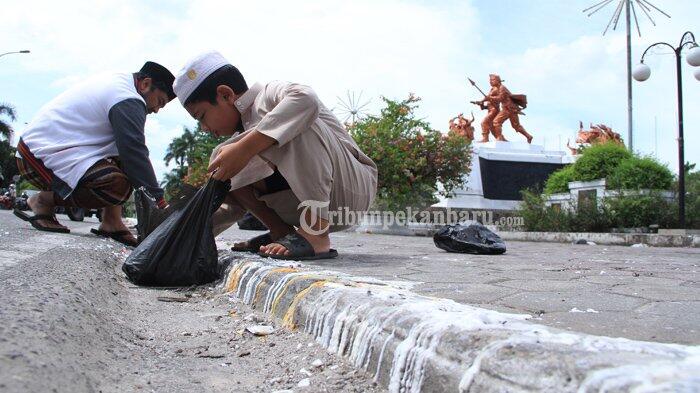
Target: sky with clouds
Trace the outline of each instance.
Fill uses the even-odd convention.
[[[513,93],[527,93],[529,105],[522,123],[546,149],[564,149],[567,139],[574,140],[579,121],[608,124],[625,137],[627,126],[625,40],[622,22],[617,31],[601,36],[614,7],[610,5],[589,19],[582,11],[594,0],[501,0],[421,1],[377,0],[261,1],[144,1],[129,0],[81,1],[23,1],[3,3],[0,53],[27,48],[32,53],[0,57],[0,102],[13,104],[19,116],[13,125],[18,135],[44,103],[87,75],[109,71],[137,71],[146,60],[156,61],[176,72],[190,56],[215,48],[240,69],[250,84],[278,79],[311,85],[328,107],[339,107],[339,98],[350,92],[361,93],[370,113],[376,113],[381,105],[380,95],[400,100],[411,92],[423,98],[419,111],[436,129],[446,130],[449,118],[473,110],[478,120],[484,115],[467,102],[481,97],[467,82],[467,75],[487,89],[489,73],[499,73]],[[677,167],[677,123],[675,59],[669,50],[658,50],[646,58],[653,75],[644,83],[634,82],[635,151],[656,156],[675,171]],[[675,44],[688,29],[699,35],[700,2],[685,0],[651,0],[673,18],[655,15],[656,25],[641,19],[642,38],[633,35],[633,63],[637,63],[642,51],[650,44],[662,40]],[[159,177],[167,170],[162,160],[167,144],[184,128],[196,125],[176,100],[158,113],[147,117],[146,138]],[[693,69],[683,61],[686,161],[700,162],[700,83],[693,78]],[[505,136],[517,141],[520,137],[506,126]]]

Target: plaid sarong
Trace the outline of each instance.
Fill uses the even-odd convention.
[[[132,187],[128,179],[120,167],[117,157],[100,160],[88,169],[70,195],[65,200],[54,191],[54,201],[57,206],[62,206],[88,208],[100,208],[108,206],[120,205],[127,201],[131,194]],[[42,161],[32,154],[24,142],[20,140],[17,147],[22,158],[17,158],[17,164],[21,177],[38,189],[44,191],[52,191],[58,180],[50,169],[46,168]]]

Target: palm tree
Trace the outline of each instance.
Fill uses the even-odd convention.
[[[187,167],[178,167],[165,174],[162,182],[161,180],[161,185],[169,196],[174,196],[178,189],[182,187],[183,183],[183,179],[187,173]]]
[[[15,150],[10,144],[13,134],[13,130],[10,124],[11,121],[16,121],[16,113],[14,108],[8,104],[0,104],[0,185],[5,185],[6,182],[12,181],[13,176],[18,174],[15,157]],[[3,120],[3,116],[9,118],[10,122],[7,122]],[[5,140],[2,140],[4,136]]]
[[[196,129],[194,132],[185,126],[184,131],[180,137],[174,139],[169,145],[166,151],[164,158],[166,165],[169,165],[170,161],[174,161],[180,168],[191,162],[189,162],[192,158],[193,149],[195,148],[196,138]]]
[[[9,118],[11,122],[16,120],[16,113],[14,107],[8,104],[0,104],[0,117],[4,115]],[[8,141],[12,138],[13,130],[9,123],[0,118],[0,136],[4,136]]]
[[[208,164],[209,156],[214,148],[225,139],[216,137],[210,133],[202,131],[199,125],[193,130],[185,127],[181,136],[174,138],[167,148],[164,160],[167,166],[172,160],[177,165],[170,172],[165,174],[161,184],[165,187],[167,193],[171,195],[176,192],[182,186],[185,179],[193,173],[206,173],[206,168]]]

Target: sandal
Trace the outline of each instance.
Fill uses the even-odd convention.
[[[320,253],[315,252],[312,245],[302,236],[295,232],[287,235],[279,240],[272,242],[282,245],[289,251],[290,255],[276,255],[258,252],[258,255],[271,258],[285,260],[308,260],[331,259],[338,256],[338,252],[334,249],[330,249],[328,252]]]
[[[36,214],[31,216],[18,209],[13,210],[14,215],[23,220],[28,222],[36,229],[42,231],[58,233],[70,233],[69,229],[65,227],[61,228],[56,228],[42,225],[37,221],[44,220],[49,221],[58,225],[61,225],[54,214]]]
[[[261,246],[267,245],[273,242],[269,231],[266,233],[252,238],[247,241],[248,245],[244,247],[242,246],[237,247],[235,246],[231,247],[231,251],[246,252],[251,252],[255,253],[259,252]]]
[[[124,230],[111,232],[92,228],[90,233],[103,237],[110,238],[124,245],[132,247],[136,247],[138,245],[138,241],[134,238],[132,233],[128,230]],[[131,238],[128,237],[131,236]]]

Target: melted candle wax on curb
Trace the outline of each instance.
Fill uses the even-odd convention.
[[[256,300],[259,285],[266,280],[268,287],[260,295],[264,296],[264,311],[278,315],[277,309],[283,297],[295,281],[307,280],[312,282],[306,289],[293,293],[293,301],[285,306],[283,324],[292,328],[297,309],[302,303],[305,311],[304,331],[312,335],[318,343],[332,353],[348,358],[355,367],[368,371],[372,359],[377,361],[373,379],[378,382],[389,342],[397,340],[388,372],[390,392],[416,392],[420,390],[427,362],[437,356],[436,349],[446,332],[497,330],[505,331],[509,336],[490,343],[478,351],[478,355],[462,376],[459,391],[467,391],[481,368],[481,362],[507,346],[548,344],[566,346],[569,350],[593,353],[604,351],[639,353],[674,359],[680,368],[693,366],[700,358],[700,347],[687,347],[679,345],[633,341],[624,339],[583,335],[578,333],[554,332],[547,327],[526,322],[530,315],[501,313],[457,303],[451,300],[426,297],[376,280],[372,283],[358,282],[351,276],[335,272],[305,270],[262,261],[243,261],[232,269],[225,287],[244,299],[246,303],[259,303],[263,298]],[[614,372],[621,367],[611,367],[607,369],[589,371],[587,381],[603,372]],[[401,339],[389,326],[410,326]],[[311,289],[320,289],[313,298],[305,298]],[[639,373],[627,377],[628,382],[640,380]],[[646,375],[644,381],[654,385],[654,375]],[[367,301],[357,304],[357,299],[365,299],[369,296],[377,301]],[[279,272],[280,276],[273,276],[271,272]],[[585,312],[596,312],[590,308]]]
[[[570,310],[569,309],[569,313],[599,313],[599,311],[597,311],[591,308],[586,309],[585,311],[583,310],[579,310],[579,309],[575,307]]]
[[[319,280],[326,291],[309,305],[310,313],[306,316],[305,331],[315,337],[316,341],[332,353],[345,356],[357,367],[367,371],[373,355],[373,344],[388,328],[384,325],[395,317],[399,317],[399,322],[414,318],[415,313],[426,315],[441,311],[443,316],[438,320],[424,317],[425,322],[415,324],[410,330],[407,337],[398,345],[392,360],[390,390],[394,391],[402,387],[419,388],[422,382],[424,366],[428,358],[433,355],[443,333],[449,330],[457,312],[467,310],[472,314],[478,309],[460,305],[454,302],[420,296],[373,279],[373,284],[361,283],[361,287],[345,285],[336,281],[349,281],[356,278],[329,272],[316,272],[292,271],[285,274],[268,288],[264,304],[264,312],[275,312],[275,307],[291,281],[297,278],[314,278]],[[279,267],[250,262],[245,266],[238,266],[235,275],[239,276],[236,292],[247,304],[253,302],[257,288],[267,275]],[[388,312],[386,305],[367,303],[356,306],[350,304],[340,308],[339,303],[346,290],[355,290],[366,296],[373,296],[379,300],[405,301]],[[479,310],[477,317],[472,319],[477,326],[483,327],[484,323],[503,327],[503,317],[519,320],[528,319],[528,315],[509,315],[486,310]],[[374,381],[378,380],[386,348],[395,335],[393,331],[382,342],[376,369],[374,373]]]

